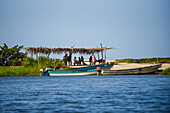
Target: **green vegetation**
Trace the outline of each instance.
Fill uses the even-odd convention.
[[[36,76],[40,74],[39,70],[41,69],[45,69],[47,67],[53,68],[57,66],[61,67],[66,68],[63,61],[59,60],[60,59],[52,60],[48,57],[40,57],[37,59],[32,58],[28,57],[25,56],[27,55],[19,51],[23,48],[23,46],[19,46],[17,45],[11,48],[7,48],[9,47],[4,43],[4,46],[0,46],[0,76]]]
[[[24,46],[19,46],[17,45],[11,48],[8,48],[8,47],[4,42],[4,46],[0,46],[0,66],[20,66],[21,64],[21,63],[26,56],[27,55],[21,52],[19,52],[23,47]]]
[[[0,67],[1,72],[0,70],[0,76],[35,76],[39,75],[39,71],[37,67],[33,68],[35,67],[23,67],[25,66],[13,67],[6,66],[4,67]]]
[[[45,69],[46,67],[55,68],[56,66],[65,68],[65,66],[64,62],[59,59],[52,60],[48,57],[42,57],[44,56],[40,57],[37,59],[33,59],[35,58],[28,57],[23,60],[22,65],[25,67],[38,67],[40,69]]]
[[[164,70],[159,74],[164,75],[170,75],[170,68],[168,68]]]
[[[17,45],[11,48],[7,48],[9,47],[4,43],[4,46],[0,46],[0,76],[36,76],[40,75],[39,69],[46,69],[44,68],[49,67],[53,69],[58,66],[59,67],[66,68],[70,68],[65,66],[64,62],[59,59],[53,60],[52,60],[48,57],[40,57],[37,59],[26,57],[26,54],[25,54],[19,51],[23,48],[23,46],[19,46]],[[120,62],[127,63],[164,63],[170,63],[170,57],[166,58],[154,58],[136,59],[122,59],[116,60],[115,64],[116,63],[122,63]],[[166,69],[160,74],[170,74],[170,69]]]
[[[49,67],[53,69],[54,68],[57,66],[61,67],[66,68],[63,61],[59,60],[60,59],[52,60],[50,58],[46,57],[41,57],[38,59],[36,59],[28,57],[26,58],[22,61],[22,66],[12,66],[14,67],[8,66],[1,66],[0,69],[0,76],[39,76],[40,74],[39,70],[42,69],[46,69],[44,68]]]
[[[170,63],[170,57],[166,57],[168,58],[150,58],[136,59],[120,59],[116,60],[116,63]]]

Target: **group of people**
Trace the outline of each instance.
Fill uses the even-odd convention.
[[[80,57],[82,58],[78,57],[78,61],[75,56],[73,61],[75,62],[74,63],[74,67],[77,63],[77,65],[85,65],[83,56]]]
[[[96,59],[94,54],[93,57],[91,55],[89,59],[90,65],[95,65],[96,63]]]
[[[80,56],[77,61],[76,57],[74,57],[74,65],[77,65],[75,64],[80,65],[87,65],[84,63],[84,59],[82,55],[80,59]],[[96,59],[94,54],[92,58],[92,56],[90,56],[89,61],[90,65],[95,65],[96,63]]]
[[[71,65],[71,55],[67,56],[69,55],[67,54],[66,53],[63,59],[66,66],[68,61],[69,65]]]
[[[73,62],[74,66],[77,65],[77,66],[80,65],[87,65],[84,63],[84,59],[82,55],[81,57],[78,57],[78,61],[76,57],[74,57]],[[65,63],[66,66],[68,61],[69,65],[72,65],[72,61],[70,60],[72,60],[70,54],[68,57],[68,54],[65,54],[64,59],[63,59]],[[95,55],[91,56],[90,55],[89,61],[90,65],[95,65],[97,61]]]
[[[68,65],[72,65],[72,62],[71,55],[67,56],[69,55],[67,54],[66,53],[63,59],[66,66],[68,63]],[[80,59],[80,56],[77,61],[76,57],[74,57],[74,65],[77,65],[75,64],[80,65],[84,65],[85,63],[84,64],[84,59],[82,55]]]

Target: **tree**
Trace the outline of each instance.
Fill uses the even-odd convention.
[[[3,66],[1,65],[12,66],[10,65],[15,66],[21,65],[21,61],[27,56],[23,53],[21,52],[19,52],[23,47],[24,46],[19,46],[17,45],[11,48],[7,48],[9,47],[4,43],[4,46],[0,46],[0,65]]]

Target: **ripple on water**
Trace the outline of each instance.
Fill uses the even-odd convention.
[[[170,76],[164,76],[142,75],[138,76],[130,75],[124,76],[81,76],[73,77],[75,76],[65,77],[1,77],[0,80],[1,84],[0,89],[0,110],[3,112],[9,112],[13,113],[24,112],[28,113],[33,112],[95,112],[166,112],[170,111],[170,82]]]

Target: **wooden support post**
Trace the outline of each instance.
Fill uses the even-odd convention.
[[[99,53],[98,51],[98,60],[100,60]],[[98,46],[97,47],[98,49]]]
[[[36,59],[38,59],[38,53],[36,53]]]
[[[104,52],[105,62],[106,64],[106,48],[104,48]]]
[[[71,66],[72,64],[72,57],[73,49],[74,45],[72,46],[71,47],[70,55],[71,59],[70,57],[71,61]]]
[[[102,61],[103,59],[103,49],[101,52],[102,56]]]
[[[68,65],[72,65],[72,52],[70,52],[70,64]]]
[[[25,53],[26,57],[28,55],[28,51],[26,49]]]
[[[102,59],[103,61],[103,49],[101,52]],[[101,47],[102,49],[102,43],[100,43]]]
[[[33,50],[31,53],[31,57],[33,57]]]

